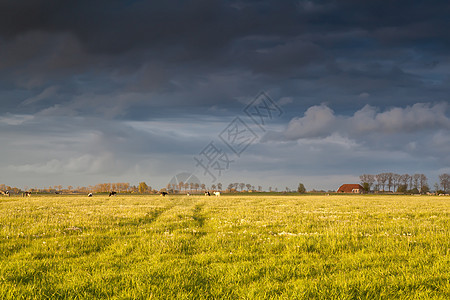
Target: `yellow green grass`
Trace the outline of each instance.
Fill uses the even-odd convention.
[[[358,299],[450,299],[450,198],[429,196],[393,196],[353,195],[309,196],[228,195],[218,197],[192,196],[138,196],[120,195],[110,198],[104,195],[91,198],[80,196],[53,195],[45,196],[0,198],[0,299]]]

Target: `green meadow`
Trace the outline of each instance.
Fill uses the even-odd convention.
[[[191,196],[118,195],[114,197],[102,195],[86,196],[58,195],[0,198],[0,299],[450,299],[450,198],[434,196],[354,195],[288,195],[240,194],[217,197]]]

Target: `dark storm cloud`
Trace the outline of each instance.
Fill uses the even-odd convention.
[[[338,171],[353,177],[356,170],[345,162],[351,160],[372,170],[381,165],[390,166],[397,160],[399,168],[417,164],[418,157],[428,157],[429,169],[447,168],[449,159],[448,112],[450,54],[450,4],[446,1],[363,1],[355,0],[333,1],[230,1],[204,0],[190,1],[66,1],[33,0],[29,1],[0,1],[0,125],[4,144],[9,140],[11,146],[0,150],[6,161],[0,162],[2,169],[6,166],[20,178],[30,170],[37,169],[47,174],[91,174],[138,174],[133,176],[173,171],[177,165],[189,166],[188,160],[220,132],[231,119],[242,114],[242,109],[259,91],[264,90],[282,106],[284,113],[275,123],[286,128],[266,137],[261,147],[250,151],[255,156],[239,163],[239,173],[274,169],[272,176],[281,179],[276,166],[281,166],[285,174],[294,174],[300,169],[317,176],[327,172],[339,180]],[[381,164],[387,150],[397,154],[387,164]],[[305,160],[295,161],[299,152],[303,153]]]
[[[335,32],[348,32],[356,30],[367,31],[367,38],[383,43],[416,43],[420,41],[429,41],[424,46],[433,46],[432,43],[440,44],[448,42],[448,32],[440,28],[447,28],[449,8],[447,2],[429,4],[425,1],[398,1],[386,3],[378,1],[350,1],[328,2],[298,1],[164,1],[157,2],[137,1],[43,1],[22,2],[10,1],[1,3],[0,33],[6,41],[31,31],[40,31],[52,33],[70,33],[80,41],[84,50],[91,54],[116,55],[134,50],[145,49],[147,53],[170,61],[179,62],[195,60],[209,61],[228,53],[233,46],[237,46],[233,54],[242,55],[251,49],[241,48],[234,43],[241,37],[254,36],[281,37],[279,41],[260,42],[262,48],[272,47],[287,48],[286,40],[303,36],[307,33],[313,38]],[[360,45],[360,41],[332,41],[332,47],[351,48]],[[322,44],[330,46],[330,42],[322,39]],[[281,56],[286,53],[280,50]]]
[[[357,94],[391,86],[417,86],[418,79],[405,69],[411,65],[432,68],[439,66],[448,46],[448,4],[435,2],[431,5],[424,1],[398,1],[386,3],[378,1],[195,1],[164,1],[160,2],[132,1],[36,1],[25,2],[9,1],[0,3],[0,34],[3,44],[0,65],[5,72],[0,75],[4,79],[17,87],[39,93],[49,86],[69,81],[72,89],[80,89],[78,93],[89,93],[86,89],[90,80],[98,87],[100,78],[105,89],[114,92],[133,91],[141,92],[186,90],[186,86],[195,86],[203,81],[207,84],[211,77],[218,72],[240,77],[246,73],[253,74],[253,78],[245,78],[248,84],[232,92],[240,94],[251,89],[253,79],[266,89],[278,87],[298,93],[299,81],[310,81],[317,85],[326,85],[331,88],[358,87]],[[215,99],[220,103],[226,105],[226,101]],[[339,104],[347,101],[336,99]],[[57,103],[61,99],[49,100]],[[198,100],[204,104],[212,102]]]
[[[295,36],[303,32],[340,31],[355,28],[376,32],[382,28],[402,29],[395,35],[382,36],[388,40],[407,41],[415,41],[426,36],[427,40],[448,35],[445,30],[435,30],[448,23],[449,4],[445,1],[435,1],[431,4],[427,1],[392,1],[385,3],[378,1],[244,1],[161,1],[157,2],[143,1],[61,1],[36,0],[24,2],[3,1],[0,6],[2,12],[1,31],[2,35],[9,37],[31,30],[56,31],[72,31],[89,45],[90,49],[102,50],[109,53],[151,44],[156,45],[166,42],[176,43],[190,41],[201,46],[215,46],[221,40],[229,40],[238,36],[255,35],[270,35]],[[426,31],[433,28],[432,32]],[[421,24],[425,26],[415,27]]]

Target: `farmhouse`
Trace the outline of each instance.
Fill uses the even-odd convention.
[[[339,193],[364,193],[365,191],[363,187],[359,184],[344,184],[336,191]]]

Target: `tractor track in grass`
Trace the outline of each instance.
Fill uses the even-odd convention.
[[[206,218],[202,213],[204,205],[206,204],[202,203],[195,205],[195,206],[193,210],[193,217],[192,215],[193,220],[197,223],[200,228],[204,227],[204,225]]]

